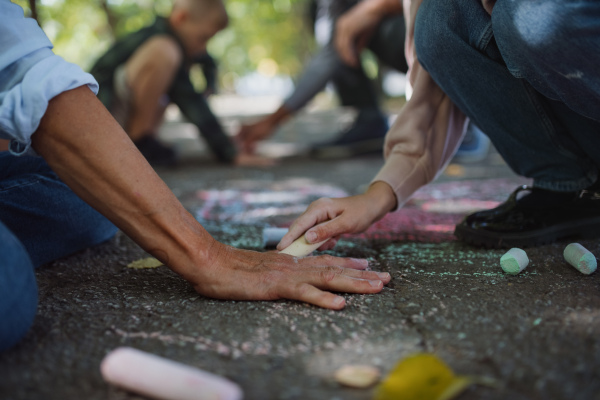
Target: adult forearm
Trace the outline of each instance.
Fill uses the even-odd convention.
[[[140,154],[122,129],[86,86],[58,95],[50,102],[46,113],[33,137],[33,148],[43,156],[60,177],[83,199],[107,217],[140,245],[190,282],[199,293],[213,298],[244,300],[270,300],[283,298],[296,299],[332,309],[342,309],[345,303],[343,298],[328,291],[364,293],[378,293],[390,279],[390,274],[359,270],[366,268],[367,263],[361,260],[333,258],[329,256],[315,257],[298,260],[283,254],[254,252],[235,249],[215,241],[183,207]]]
[[[47,111],[32,139],[34,149],[41,155],[68,186],[85,201],[104,215],[145,249],[184,276],[192,258],[198,259],[199,252],[207,251],[214,241],[183,207],[138,151],[126,134],[88,88],[84,86],[61,94],[50,101]]]

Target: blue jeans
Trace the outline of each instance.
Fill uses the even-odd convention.
[[[116,233],[116,227],[73,193],[52,171],[42,158],[24,156],[16,157],[6,152],[0,152],[0,352],[14,345],[26,332],[33,322],[37,306],[37,287],[34,274],[34,268],[107,240]]]
[[[534,186],[555,191],[575,191],[589,187],[598,179],[600,164],[600,2],[593,0],[497,0],[491,16],[484,9],[480,0],[424,0],[418,12],[415,27],[415,44],[419,61],[454,103],[486,133],[508,164],[516,173],[533,179]]]

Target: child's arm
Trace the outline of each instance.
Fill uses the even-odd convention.
[[[205,139],[208,145],[220,161],[240,166],[269,166],[274,164],[273,160],[265,158],[244,152],[239,152],[232,139],[226,134],[218,120],[210,108],[205,97],[200,93],[196,92],[184,69],[180,69],[175,78],[169,94],[173,102],[178,105],[183,114],[193,123],[197,126],[201,134]]]
[[[233,142],[226,134],[221,125],[212,111],[203,95],[195,90],[184,68],[180,68],[175,77],[169,92],[170,99],[179,107],[181,111],[192,123],[196,125],[210,148],[220,161],[228,163],[234,163],[238,152]]]
[[[217,89],[218,66],[216,62],[212,56],[208,52],[203,54],[194,61],[200,64],[205,78],[206,83],[206,87],[203,94],[206,99],[209,95],[216,93]]]

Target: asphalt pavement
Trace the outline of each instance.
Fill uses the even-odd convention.
[[[39,309],[33,328],[18,346],[0,355],[0,399],[140,399],[135,395],[104,383],[98,368],[103,357],[115,347],[130,346],[227,377],[241,386],[247,399],[371,399],[374,389],[351,389],[339,385],[332,376],[337,369],[347,364],[367,364],[379,368],[384,375],[402,358],[417,352],[432,352],[445,361],[456,373],[495,378],[497,387],[472,386],[459,399],[600,399],[600,273],[585,276],[566,263],[561,253],[569,241],[526,250],[531,263],[517,276],[506,275],[500,268],[500,258],[505,250],[485,250],[458,242],[452,233],[454,224],[471,211],[497,205],[518,185],[528,181],[514,175],[493,151],[484,161],[468,164],[453,163],[436,182],[418,192],[405,208],[388,216],[363,234],[343,238],[331,255],[370,259],[372,269],[389,272],[393,279],[381,293],[374,295],[343,294],[348,304],[343,311],[330,311],[288,300],[248,302],[214,300],[198,295],[188,283],[166,267],[142,270],[127,268],[128,264],[148,255],[121,232],[109,242],[44,266],[36,272],[40,291]],[[284,159],[276,168],[237,168],[219,165],[203,157],[190,157],[178,169],[157,170],[185,206],[219,240],[241,248],[262,251],[262,230],[268,226],[286,227],[312,201],[323,196],[342,196],[360,192],[382,165],[381,155],[375,155],[346,160],[315,161],[301,156]],[[596,255],[600,254],[599,240],[577,240]]]

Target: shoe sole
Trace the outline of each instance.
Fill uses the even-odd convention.
[[[384,138],[379,138],[377,139],[372,139],[350,144],[344,145],[327,146],[319,148],[312,149],[311,154],[312,157],[318,159],[327,159],[346,158],[358,155],[373,153],[378,151],[383,153]]]
[[[473,229],[467,226],[461,225],[456,226],[454,234],[460,240],[473,245],[489,248],[531,247],[554,243],[556,241],[570,237],[591,238],[595,238],[600,236],[600,217],[596,217],[583,220],[575,221],[568,224],[563,224],[528,232],[520,233],[500,233]]]

